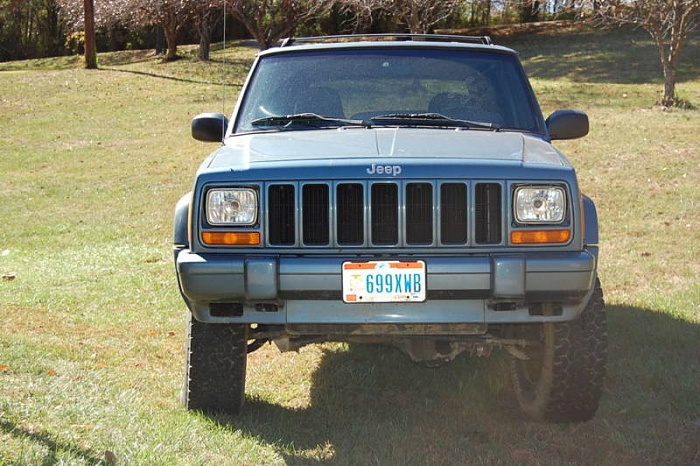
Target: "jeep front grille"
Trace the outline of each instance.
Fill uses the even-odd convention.
[[[459,246],[499,244],[502,240],[503,217],[502,184],[492,182],[445,182],[407,181],[387,182],[350,181],[331,183],[295,182],[268,184],[266,200],[267,245],[277,247],[384,247]]]

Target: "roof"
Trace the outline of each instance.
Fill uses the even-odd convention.
[[[345,49],[390,47],[403,48],[452,48],[456,47],[512,54],[517,53],[509,48],[495,45],[489,36],[470,36],[423,34],[358,34],[356,35],[344,35],[305,37],[296,38],[292,37],[284,39],[279,46],[262,52],[258,55],[276,54],[294,50]]]
[[[306,37],[296,38],[292,37],[284,39],[281,44],[281,47],[285,47],[298,44],[321,43],[348,42],[367,41],[395,41],[446,42],[463,43],[487,45],[493,45],[492,39],[488,36],[470,36],[448,35],[422,34],[356,34],[352,35],[340,35],[326,36]]]

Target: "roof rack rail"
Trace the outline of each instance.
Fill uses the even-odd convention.
[[[437,42],[451,42],[486,45],[494,45],[490,36],[471,36],[449,35],[427,34],[397,34],[362,34],[340,35],[333,35],[309,37],[290,37],[282,40],[280,47],[285,47],[298,44],[302,44],[332,42],[350,42],[366,40],[369,41],[414,41]]]

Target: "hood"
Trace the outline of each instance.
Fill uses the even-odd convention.
[[[361,164],[370,166],[374,164],[390,166],[396,163],[417,167],[462,164],[482,166],[495,165],[516,165],[529,164],[555,168],[571,167],[569,163],[562,154],[547,142],[536,137],[516,132],[502,132],[470,130],[407,128],[351,128],[253,133],[231,137],[202,164],[201,172],[242,171],[267,168],[286,169],[303,169]]]

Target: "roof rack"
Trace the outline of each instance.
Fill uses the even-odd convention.
[[[290,37],[285,39],[281,42],[280,47],[284,47],[299,44],[338,42],[373,41],[413,41],[436,42],[452,42],[485,45],[494,45],[492,39],[488,36],[471,36],[449,35],[427,34],[353,34],[351,35],[333,35],[310,37],[302,37],[298,38]]]

